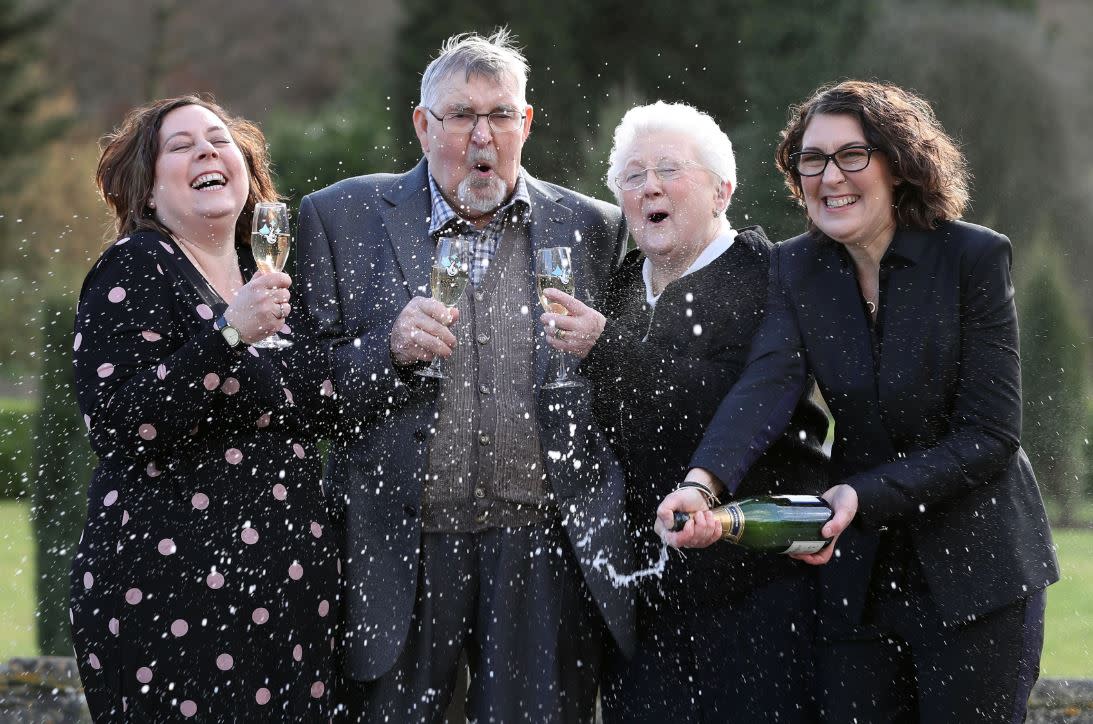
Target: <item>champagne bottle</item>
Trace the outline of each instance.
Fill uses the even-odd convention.
[[[747,498],[710,510],[722,522],[722,539],[753,550],[785,554],[818,552],[831,542],[820,534],[824,524],[832,518],[833,511],[825,499],[813,495],[776,495]],[[673,533],[682,530],[692,514],[677,511],[674,515]]]

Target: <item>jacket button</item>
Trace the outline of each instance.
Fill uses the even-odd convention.
[[[488,511],[482,511],[482,512],[475,516],[475,522],[479,524],[484,524],[488,517]]]
[[[492,441],[490,435],[486,433],[481,433],[479,436],[479,441],[481,445],[485,446],[489,446]]]
[[[479,486],[474,489],[474,493],[475,497],[481,499],[485,497],[486,493],[483,487]]]
[[[476,290],[474,293],[474,299],[479,302],[481,302],[485,299],[486,295],[484,291]]]
[[[490,339],[490,335],[484,332],[480,332],[477,336],[477,341],[480,345],[484,345],[488,343]]]
[[[483,395],[487,395],[491,394],[491,388],[485,384],[481,384],[479,388],[479,392]]]
[[[404,512],[408,518],[415,518],[417,515],[417,510],[415,506],[408,504],[404,505]]]

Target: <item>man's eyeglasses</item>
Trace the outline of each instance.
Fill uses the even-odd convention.
[[[433,117],[440,121],[445,132],[456,135],[471,133],[477,124],[479,118],[486,117],[491,130],[496,133],[507,133],[516,131],[520,129],[526,116],[514,111],[497,111],[481,114],[468,111],[459,111],[447,113],[442,116],[427,108],[426,109]]]
[[[835,165],[843,172],[855,172],[863,170],[869,165],[872,153],[880,149],[870,146],[851,146],[840,150],[832,154],[825,154],[813,151],[801,151],[790,154],[790,160],[793,167],[801,177],[819,176],[824,173],[829,162],[834,161]]]
[[[696,166],[705,169],[705,167],[693,162],[671,163],[666,162],[655,167],[637,168],[625,170],[614,179],[620,190],[634,190],[642,188],[646,183],[649,171],[653,172],[660,181],[664,182],[676,180],[684,174],[687,167]]]

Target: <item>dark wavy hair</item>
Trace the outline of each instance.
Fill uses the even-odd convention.
[[[903,180],[894,190],[895,215],[898,225],[926,229],[935,228],[939,222],[960,218],[968,204],[970,176],[964,156],[953,139],[945,133],[928,102],[912,93],[889,83],[850,80],[820,87],[803,104],[791,106],[787,126],[783,129],[775,160],[793,197],[804,207],[801,178],[792,164],[790,154],[800,150],[805,131],[813,117],[821,114],[848,115],[857,118],[861,124],[867,143],[883,151],[890,164],[893,177]]]
[[[212,97],[201,94],[162,99],[134,109],[127,114],[122,124],[100,140],[101,154],[96,173],[96,183],[101,197],[114,214],[116,231],[119,236],[127,236],[142,230],[155,230],[169,237],[172,232],[160,223],[149,203],[155,180],[155,167],[159,152],[159,133],[164,118],[173,110],[190,105],[200,106],[215,114],[227,127],[247,164],[249,179],[249,194],[235,229],[236,242],[249,243],[253,210],[257,202],[281,200],[272,178],[266,140],[260,128],[252,122],[231,115],[215,102]]]

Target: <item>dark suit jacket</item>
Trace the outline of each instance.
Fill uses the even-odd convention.
[[[763,319],[771,244],[758,226],[739,230],[732,246],[707,266],[667,284],[650,315],[642,273],[645,255],[634,249],[613,277],[598,306],[608,319],[603,333],[581,367],[595,384],[595,412],[627,473],[627,511],[632,538],[638,549],[638,567],[652,565],[659,557],[662,543],[653,530],[656,506],[684,478],[690,460],[720,402],[743,371],[752,337]],[[655,611],[707,609],[722,606],[781,576],[805,573],[808,566],[784,556],[769,556],[726,543],[687,552],[686,558],[670,555],[662,576],[643,580],[646,597]],[[823,475],[826,458],[820,450],[827,428],[826,416],[806,395],[787,430],[751,469],[736,492],[740,496],[780,493],[821,493],[826,487]]]
[[[722,404],[692,464],[710,470],[731,488],[784,425],[808,373],[813,373],[836,421],[830,479],[852,485],[859,495],[859,512],[853,525],[840,537],[836,557],[821,570],[825,612],[861,621],[881,527],[906,530],[931,593],[944,617],[953,621],[998,609],[1056,581],[1058,573],[1046,516],[1032,469],[1020,445],[1021,401],[1017,324],[1010,273],[1010,240],[986,228],[953,221],[931,231],[898,229],[882,262],[884,344],[875,375],[870,332],[852,264],[837,243],[814,231],[777,245],[772,257],[767,317],[757,335],[745,373]]]
[[[344,642],[347,674],[359,680],[376,679],[391,667],[405,643],[417,588],[421,525],[418,514],[438,385],[392,365],[388,335],[397,316],[414,295],[425,295],[435,246],[427,232],[430,201],[425,160],[403,175],[381,174],[348,179],[305,197],[301,204],[295,288],[301,290],[304,331],[330,342],[335,385],[341,404],[342,431],[332,451],[325,482],[345,508],[333,514],[341,519],[345,561]],[[587,393],[580,390],[544,390],[535,387],[544,466],[588,586],[617,642],[627,651],[633,644],[632,593],[611,585],[607,563],[623,571],[630,564],[620,511],[623,501],[623,475],[592,417]],[[532,208],[531,247],[572,246],[578,297],[593,297],[621,260],[627,233],[617,208],[527,176]],[[548,359],[547,345],[540,338],[536,351],[537,380],[544,381]],[[538,324],[534,308],[528,325]]]

